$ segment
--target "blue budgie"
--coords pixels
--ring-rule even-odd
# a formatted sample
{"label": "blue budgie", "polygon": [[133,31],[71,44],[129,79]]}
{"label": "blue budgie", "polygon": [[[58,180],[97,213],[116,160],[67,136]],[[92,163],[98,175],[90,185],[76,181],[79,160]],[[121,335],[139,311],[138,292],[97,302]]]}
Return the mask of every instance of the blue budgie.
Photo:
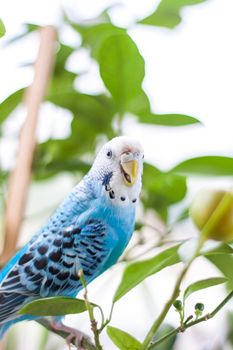
{"label": "blue budgie", "polygon": [[[82,288],[82,284],[78,276],[78,271],[82,269],[87,283],[93,280],[116,262],[126,247],[134,230],[135,216],[135,208],[141,189],[141,179],[143,167],[143,151],[139,142],[128,137],[122,136],[113,139],[104,145],[99,152],[89,172],[82,180],[68,195],[48,221],[33,237],[8,263],[0,273],[0,339],[10,326],[17,322],[34,318],[24,315],[19,316],[17,313],[24,305],[33,300],[51,296],[64,296],[75,297]],[[55,320],[53,326],[62,328],[62,324],[57,325]],[[69,329],[65,325],[64,330]]]}

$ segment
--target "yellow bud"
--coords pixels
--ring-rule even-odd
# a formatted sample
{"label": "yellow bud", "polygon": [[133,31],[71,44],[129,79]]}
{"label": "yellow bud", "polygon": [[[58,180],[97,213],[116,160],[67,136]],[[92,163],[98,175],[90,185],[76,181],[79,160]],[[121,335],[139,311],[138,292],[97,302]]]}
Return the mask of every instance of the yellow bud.
{"label": "yellow bud", "polygon": [[197,193],[191,205],[190,210],[190,215],[194,223],[201,231],[223,198],[227,193],[231,193],[231,203],[228,209],[215,225],[209,233],[207,238],[216,240],[221,241],[228,241],[233,240],[233,193],[229,191],[224,190],[208,189],[203,189]]}

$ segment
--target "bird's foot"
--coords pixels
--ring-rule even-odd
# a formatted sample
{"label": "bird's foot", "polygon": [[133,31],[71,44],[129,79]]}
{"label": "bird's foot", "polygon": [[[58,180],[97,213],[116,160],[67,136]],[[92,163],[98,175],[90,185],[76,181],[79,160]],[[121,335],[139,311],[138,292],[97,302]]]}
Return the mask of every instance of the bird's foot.
{"label": "bird's foot", "polygon": [[62,323],[52,322],[52,324],[51,324],[53,329],[59,331],[63,331],[70,334],[68,336],[66,339],[66,342],[68,346],[69,350],[71,350],[71,346],[74,345],[75,345],[78,350],[85,350],[82,346],[82,342],[84,335],[83,333],[71,327],[67,326]]}

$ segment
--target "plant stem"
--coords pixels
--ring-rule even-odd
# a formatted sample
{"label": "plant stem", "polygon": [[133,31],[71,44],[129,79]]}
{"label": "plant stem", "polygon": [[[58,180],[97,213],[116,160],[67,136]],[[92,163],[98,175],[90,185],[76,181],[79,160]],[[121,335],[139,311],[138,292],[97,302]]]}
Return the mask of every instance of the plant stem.
{"label": "plant stem", "polygon": [[182,282],[184,277],[186,274],[192,263],[198,255],[205,241],[213,229],[219,221],[229,208],[230,202],[232,198],[232,193],[227,193],[220,202],[212,214],[200,233],[199,240],[197,246],[193,255],[190,260],[186,263],[177,280],[171,296],[167,303],[165,305],[157,319],[155,320],[146,336],[145,340],[142,344],[141,350],[145,350],[149,348],[148,347],[155,334],[164,320],[171,307],[178,296],[180,291],[180,286]]}
{"label": "plant stem", "polygon": [[122,134],[122,120],[124,115],[122,111],[121,113],[120,110],[116,116],[116,130],[117,136],[121,136]]}
{"label": "plant stem", "polygon": [[[105,320],[104,313],[102,309],[99,305],[96,305],[100,312],[101,316],[101,329],[103,324],[104,326]],[[100,334],[100,330],[99,328],[99,332]]]}
{"label": "plant stem", "polygon": [[192,318],[192,316],[189,316],[185,322],[184,321],[183,327],[178,327],[159,339],[151,344],[148,348],[148,350],[154,350],[154,347],[158,345],[168,339],[168,338],[181,332],[184,332],[186,329],[191,327],[197,324],[208,320],[214,317],[224,306],[233,296],[233,291],[231,291],[223,300],[212,312],[207,314],[200,318],[191,322],[186,322]]}
{"label": "plant stem", "polygon": [[106,321],[102,323],[101,327],[99,329],[99,333],[101,333],[106,326],[110,323],[112,316],[114,305],[114,303],[112,303],[109,316],[106,320]]}
{"label": "plant stem", "polygon": [[174,301],[176,300],[179,294],[179,291],[180,285],[190,265],[190,263],[186,265],[186,266],[181,272],[181,273],[176,283],[172,294],[170,298],[164,307],[158,318],[156,319],[148,333],[143,343],[142,344],[141,350],[143,350],[147,349],[147,348],[155,334],[158,329],[165,318]]}
{"label": "plant stem", "polygon": [[90,302],[89,303],[88,296],[87,287],[83,272],[81,269],[78,274],[84,289],[84,298],[89,317],[91,324],[91,329],[93,333],[96,347],[97,350],[103,350],[103,348],[101,344],[100,345],[99,332],[97,325],[97,321],[95,320],[94,313],[94,309]]}

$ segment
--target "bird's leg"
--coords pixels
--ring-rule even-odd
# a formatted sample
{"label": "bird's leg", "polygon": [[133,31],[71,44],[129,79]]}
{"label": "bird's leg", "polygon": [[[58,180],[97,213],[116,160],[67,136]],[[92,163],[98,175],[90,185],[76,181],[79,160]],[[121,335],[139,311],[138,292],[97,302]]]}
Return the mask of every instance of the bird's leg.
{"label": "bird's leg", "polygon": [[53,320],[51,323],[51,327],[55,330],[59,331],[63,331],[70,334],[68,336],[66,339],[67,344],[69,348],[69,350],[71,349],[72,341],[73,340],[75,339],[75,346],[76,346],[78,350],[85,350],[81,345],[84,335],[83,333],[71,327],[67,326],[60,322],[57,322]]}

